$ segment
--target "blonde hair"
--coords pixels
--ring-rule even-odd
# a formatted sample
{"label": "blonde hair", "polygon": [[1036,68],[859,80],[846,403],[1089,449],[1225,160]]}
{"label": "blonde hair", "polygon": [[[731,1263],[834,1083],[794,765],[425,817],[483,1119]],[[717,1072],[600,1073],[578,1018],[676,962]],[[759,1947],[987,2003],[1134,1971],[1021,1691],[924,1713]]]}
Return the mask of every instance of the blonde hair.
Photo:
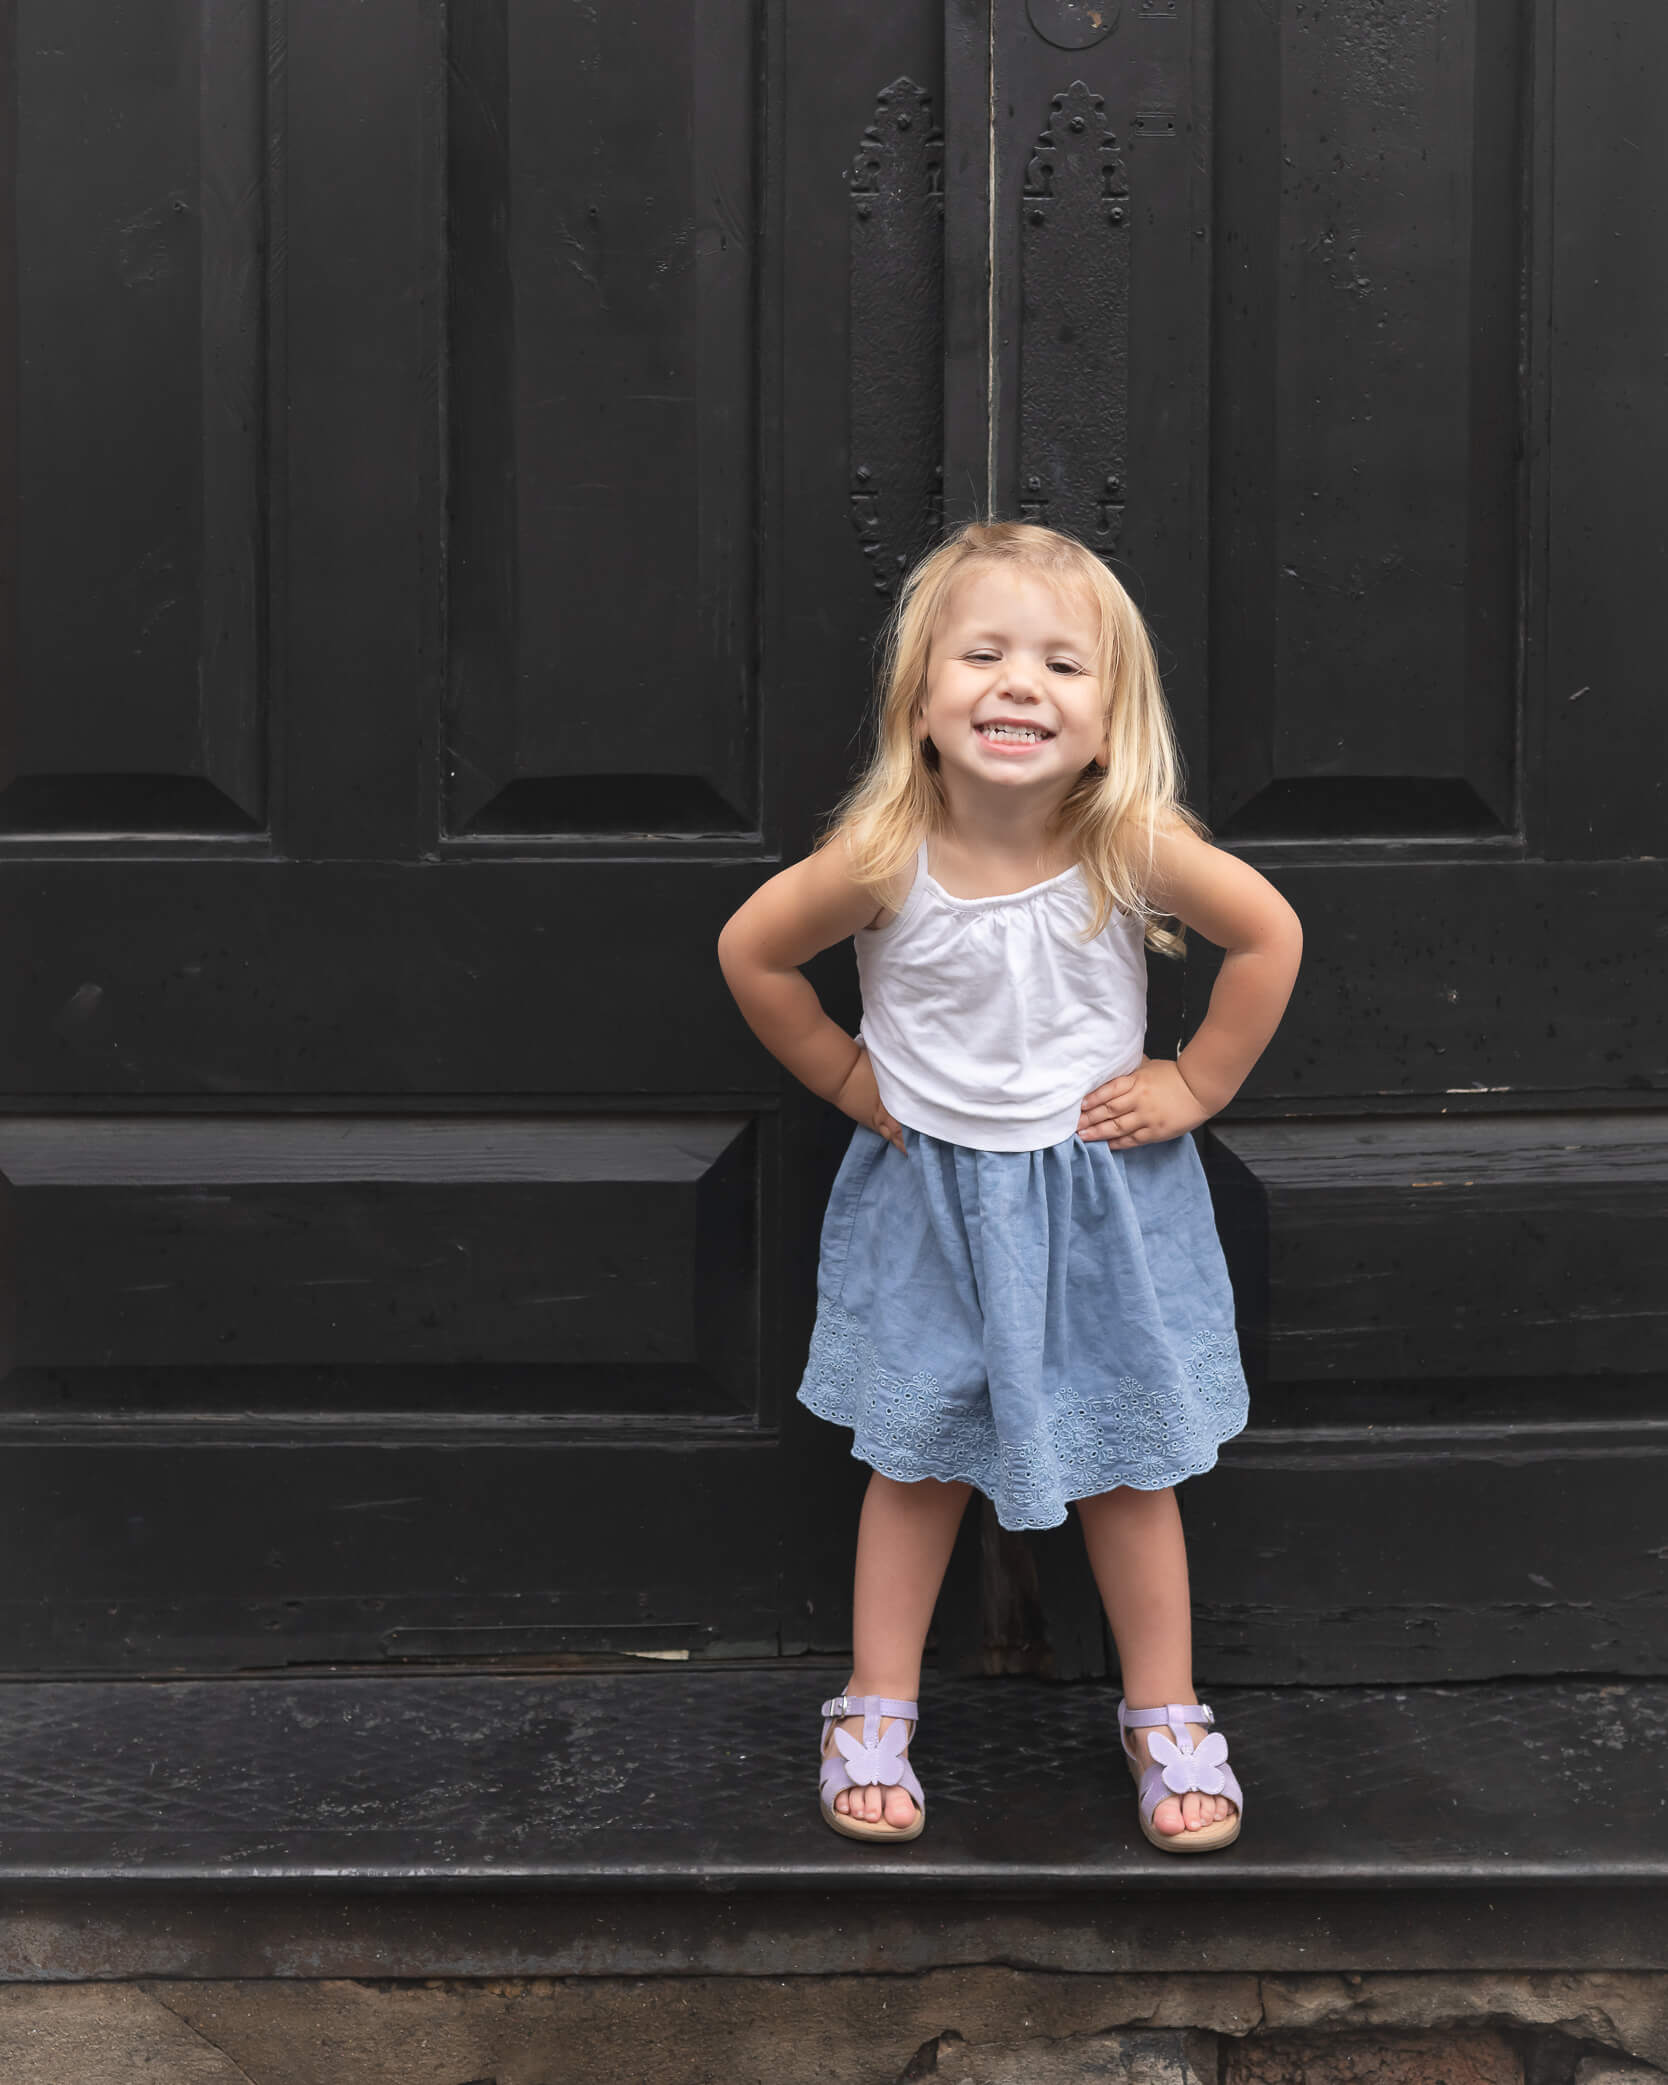
{"label": "blonde hair", "polygon": [[914,729],[925,705],[930,648],[950,588],[971,566],[993,566],[1035,574],[1057,588],[1086,592],[1098,616],[1097,676],[1106,696],[1110,757],[1107,767],[1091,766],[1076,780],[1057,813],[1058,827],[1069,836],[1094,907],[1085,940],[1105,930],[1115,909],[1142,918],[1146,945],[1174,957],[1184,954],[1184,932],[1166,927],[1147,899],[1155,833],[1176,820],[1203,838],[1208,828],[1181,803],[1182,764],[1148,632],[1139,611],[1121,584],[1085,544],[1054,530],[1028,523],[976,522],[964,526],[910,570],[884,633],[873,716],[874,748],[866,769],[833,812],[818,847],[844,840],[856,880],[879,893],[913,858],[923,837],[946,830],[948,808],[937,766]]}

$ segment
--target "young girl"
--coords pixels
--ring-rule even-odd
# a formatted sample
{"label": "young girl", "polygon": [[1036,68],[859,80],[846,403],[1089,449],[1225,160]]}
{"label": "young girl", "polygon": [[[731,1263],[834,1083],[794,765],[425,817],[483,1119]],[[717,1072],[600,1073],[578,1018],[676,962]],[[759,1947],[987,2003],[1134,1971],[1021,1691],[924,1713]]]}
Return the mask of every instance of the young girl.
{"label": "young girl", "polygon": [[[1291,908],[1256,871],[1212,847],[1178,799],[1179,761],[1149,641],[1135,605],[1098,559],[1077,541],[1032,524],[973,524],[925,558],[906,581],[889,635],[874,756],[815,853],[766,882],[724,927],[718,957],[748,1025],[794,1075],[857,1122],[821,1230],[817,1317],[799,1400],[854,1433],[853,1454],[872,1466],[857,1538],[852,1679],[822,1710],[821,1811],[835,1831],[867,1840],[907,1841],[924,1827],[924,1794],[908,1761],[925,1636],[964,1506],[977,1487],[1010,1529],[1060,1525],[1074,1501],[1117,1648],[1124,1692],[1117,1716],[1147,1838],[1167,1851],[1208,1852],[1238,1836],[1242,1798],[1210,1711],[1193,1697],[1188,1573],[1174,1484],[1209,1467],[1247,1418],[1230,1291],[1193,1130],[1230,1101],[1275,1032],[1299,967],[1301,931]],[[1175,1061],[1145,1058],[1145,946],[1180,953],[1173,917],[1227,951],[1203,1024]],[[856,1039],[827,1018],[799,965],[854,935],[864,1013]]]}

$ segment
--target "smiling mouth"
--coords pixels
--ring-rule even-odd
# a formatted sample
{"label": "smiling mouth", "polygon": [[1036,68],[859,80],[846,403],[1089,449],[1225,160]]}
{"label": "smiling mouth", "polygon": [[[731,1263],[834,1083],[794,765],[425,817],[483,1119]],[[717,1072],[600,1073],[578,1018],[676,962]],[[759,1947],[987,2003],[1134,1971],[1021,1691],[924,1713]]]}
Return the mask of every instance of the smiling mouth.
{"label": "smiling mouth", "polygon": [[1001,743],[1015,742],[1020,743],[1042,742],[1052,738],[1054,734],[1040,727],[1024,727],[1007,724],[982,724],[974,727],[978,735],[991,741]]}

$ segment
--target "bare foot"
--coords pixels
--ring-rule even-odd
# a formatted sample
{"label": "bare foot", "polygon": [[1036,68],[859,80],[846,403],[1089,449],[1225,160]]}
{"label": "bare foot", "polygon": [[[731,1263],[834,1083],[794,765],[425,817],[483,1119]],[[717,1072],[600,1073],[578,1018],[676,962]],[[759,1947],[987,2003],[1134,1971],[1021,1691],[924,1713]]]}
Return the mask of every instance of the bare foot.
{"label": "bare foot", "polygon": [[[1236,1815],[1236,1806],[1227,1796],[1189,1792],[1181,1797],[1168,1795],[1155,1806],[1151,1820],[1158,1831],[1168,1836],[1176,1836],[1185,1831],[1195,1831],[1229,1820]],[[1163,1735],[1172,1745],[1175,1741],[1168,1725],[1131,1728],[1128,1734],[1144,1764],[1153,1763],[1148,1741],[1154,1733]],[[1189,1723],[1185,1726],[1196,1748],[1207,1735],[1206,1727]]]}
{"label": "bare foot", "polygon": [[[918,1813],[913,1798],[903,1786],[883,1787],[871,1784],[843,1789],[833,1798],[833,1807],[838,1814],[863,1822],[901,1828],[913,1823]],[[838,1726],[862,1743],[864,1717],[860,1714],[845,1718]],[[897,1719],[881,1716],[877,1738]],[[831,1730],[824,1756],[834,1756],[837,1751]]]}

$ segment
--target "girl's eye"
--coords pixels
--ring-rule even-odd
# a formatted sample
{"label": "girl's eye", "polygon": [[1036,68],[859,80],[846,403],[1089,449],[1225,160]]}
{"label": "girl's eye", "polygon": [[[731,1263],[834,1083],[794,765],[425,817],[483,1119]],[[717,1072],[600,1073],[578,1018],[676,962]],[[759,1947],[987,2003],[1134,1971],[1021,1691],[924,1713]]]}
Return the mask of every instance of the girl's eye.
{"label": "girl's eye", "polygon": [[966,655],[971,662],[978,663],[994,662],[996,655],[988,652],[980,652]]}
{"label": "girl's eye", "polygon": [[1055,661],[1050,664],[1058,670],[1074,675],[1079,673],[1083,670],[1073,663],[1068,661]]}

